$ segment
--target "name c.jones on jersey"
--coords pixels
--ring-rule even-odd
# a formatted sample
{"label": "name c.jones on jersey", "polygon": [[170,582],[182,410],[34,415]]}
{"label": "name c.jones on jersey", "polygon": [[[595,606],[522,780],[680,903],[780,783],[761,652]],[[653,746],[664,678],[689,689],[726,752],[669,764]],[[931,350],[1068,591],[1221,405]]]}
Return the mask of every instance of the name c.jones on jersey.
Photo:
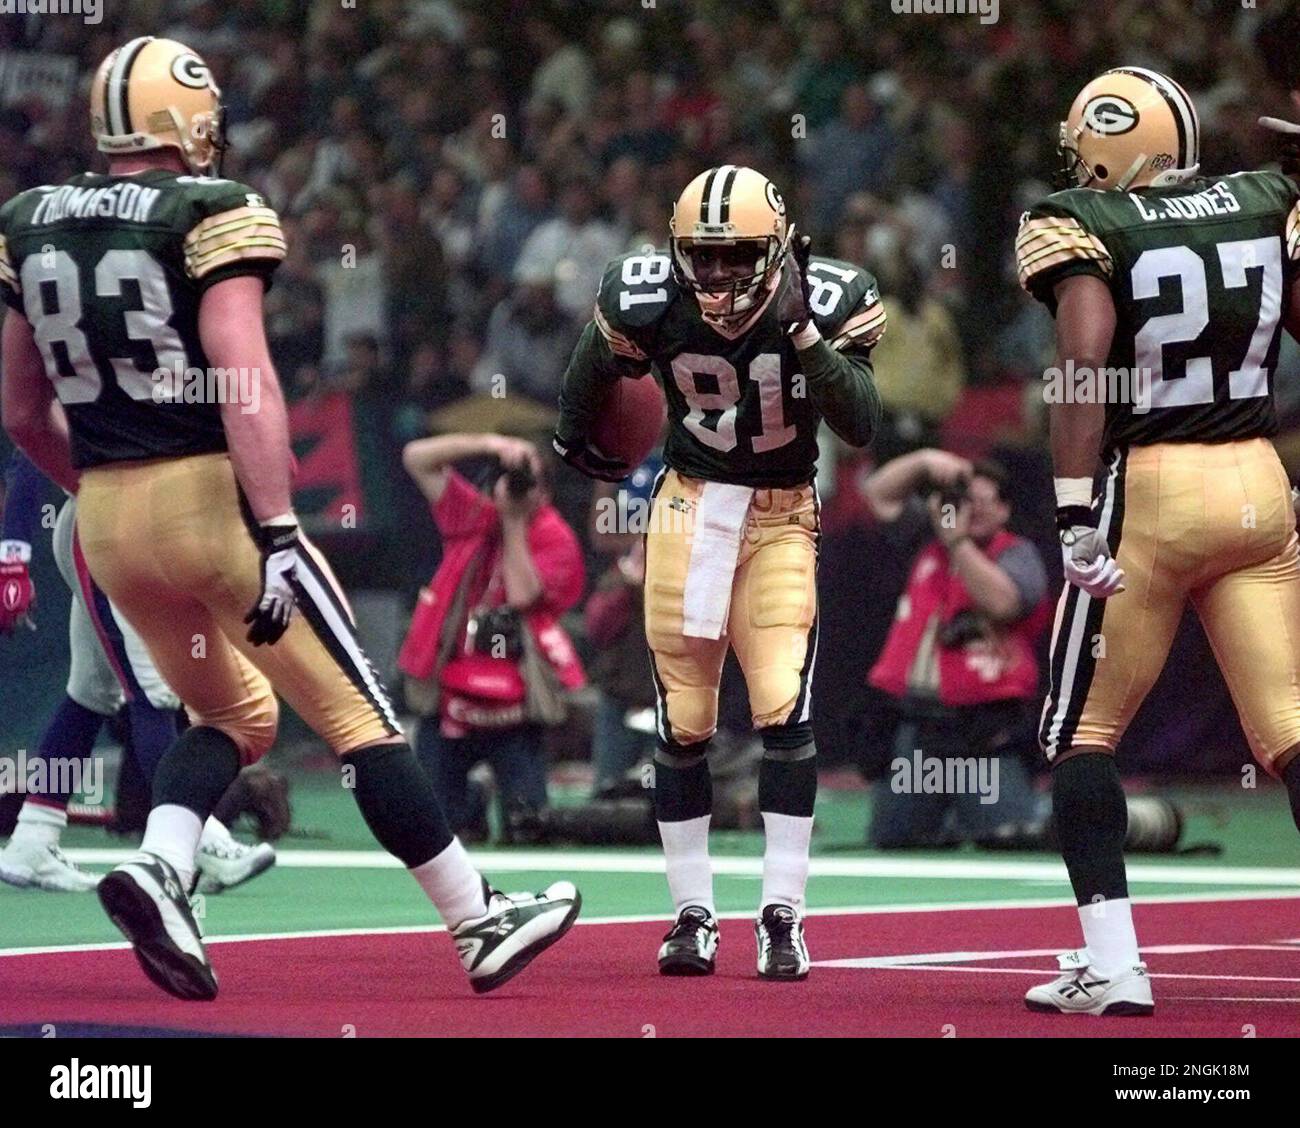
{"label": "name c.jones on jersey", "polygon": [[1116,404],[1131,404],[1138,413],[1149,411],[1152,405],[1152,370],[1148,368],[1123,368],[1076,366],[1073,360],[1067,360],[1064,370],[1053,365],[1043,372],[1043,395],[1045,403]]}
{"label": "name c.jones on jersey", "polygon": [[254,414],[259,410],[261,374],[260,368],[212,368],[184,367],[179,356],[173,359],[171,367],[160,367],[152,373],[153,384],[152,399],[156,404],[239,404],[241,414]]}

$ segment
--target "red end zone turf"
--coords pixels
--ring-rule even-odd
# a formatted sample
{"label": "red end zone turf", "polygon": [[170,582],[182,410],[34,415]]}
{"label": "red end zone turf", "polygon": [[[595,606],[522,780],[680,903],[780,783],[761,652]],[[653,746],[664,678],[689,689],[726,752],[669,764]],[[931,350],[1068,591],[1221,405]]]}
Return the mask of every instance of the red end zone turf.
{"label": "red end zone turf", "polygon": [[710,979],[665,979],[656,975],[654,957],[664,923],[582,925],[517,980],[488,997],[471,995],[444,934],[396,934],[212,943],[210,951],[221,981],[221,995],[214,1004],[175,1002],[151,987],[127,950],[0,956],[0,1027],[72,1023],[218,1033],[313,1036],[710,1036],[1170,1036],[1269,1037],[1300,1035],[1300,899],[1139,904],[1134,912],[1156,990],[1157,1012],[1152,1020],[1040,1016],[1025,1011],[1020,1000],[1025,988],[1056,971],[1051,953],[1075,943],[1078,921],[1072,908],[977,909],[814,916],[808,922],[808,939],[815,962],[909,957],[907,967],[816,966],[803,984],[766,983],[755,979],[752,924],[744,919],[723,921],[719,973]]}

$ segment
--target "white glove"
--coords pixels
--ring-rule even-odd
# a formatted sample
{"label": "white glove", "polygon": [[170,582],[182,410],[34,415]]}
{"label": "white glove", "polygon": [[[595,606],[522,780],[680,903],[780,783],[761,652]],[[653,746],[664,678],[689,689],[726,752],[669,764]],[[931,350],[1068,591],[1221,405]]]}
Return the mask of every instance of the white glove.
{"label": "white glove", "polygon": [[1106,599],[1125,590],[1125,574],[1113,558],[1105,538],[1097,529],[1082,525],[1074,525],[1062,531],[1061,538],[1065,579],[1095,599]]}
{"label": "white glove", "polygon": [[260,526],[256,538],[262,557],[262,588],[259,598],[245,617],[245,623],[251,624],[247,637],[255,646],[265,644],[272,645],[279,640],[288,628],[296,602],[295,584],[297,577],[300,544],[297,524],[268,523]]}

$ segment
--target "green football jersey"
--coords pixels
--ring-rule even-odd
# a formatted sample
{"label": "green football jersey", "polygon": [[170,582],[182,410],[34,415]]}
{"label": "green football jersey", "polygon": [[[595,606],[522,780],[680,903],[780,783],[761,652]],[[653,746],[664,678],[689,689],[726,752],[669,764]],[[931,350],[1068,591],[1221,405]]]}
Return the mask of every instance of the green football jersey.
{"label": "green football jersey", "polygon": [[[608,377],[654,371],[667,400],[669,430],[664,455],[666,464],[687,476],[755,487],[789,487],[807,483],[815,476],[819,414],[809,396],[796,349],[777,321],[773,299],[753,324],[733,340],[705,322],[695,294],[677,285],[667,252],[629,254],[611,262],[600,285],[592,324],[580,343],[569,373],[573,374],[584,353],[607,359],[600,371]],[[811,308],[822,337],[830,346],[864,360],[884,330],[885,316],[874,277],[859,266],[813,255],[808,270]],[[561,397],[562,429],[566,412],[581,410],[567,401],[569,380]]]}
{"label": "green football jersey", "polygon": [[0,209],[0,297],[29,320],[49,377],[69,419],[74,465],[83,468],[109,462],[189,455],[226,449],[220,403],[249,394],[260,374],[213,370],[199,339],[198,319],[201,294],[215,282],[252,273],[268,281],[286,249],[276,213],[248,186],[227,180],[188,176],[165,170],[151,170],[127,177],[82,173],[57,186],[43,186],[19,194]]}
{"label": "green football jersey", "polygon": [[1274,172],[1244,172],[1217,178],[1199,178],[1175,187],[1123,192],[1075,188],[1050,195],[1022,217],[1016,248],[1021,285],[1055,312],[1054,286],[1072,274],[1092,274],[1108,283],[1118,317],[1107,365],[1134,375],[1127,397],[1107,396],[1104,454],[1119,446],[1172,441],[1219,442],[1274,434],[1277,425],[1272,393],[1286,293],[1300,263],[1300,187],[1288,177]]}

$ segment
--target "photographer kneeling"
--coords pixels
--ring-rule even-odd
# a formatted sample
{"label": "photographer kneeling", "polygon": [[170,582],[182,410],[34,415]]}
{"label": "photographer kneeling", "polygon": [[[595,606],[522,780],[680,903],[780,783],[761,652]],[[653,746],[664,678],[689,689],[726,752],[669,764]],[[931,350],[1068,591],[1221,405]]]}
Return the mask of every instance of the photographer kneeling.
{"label": "photographer kneeling", "polygon": [[888,524],[899,549],[914,558],[885,647],[868,676],[870,683],[898,701],[902,720],[895,736],[889,777],[874,788],[869,844],[883,848],[951,845],[963,840],[994,838],[1000,829],[1035,821],[1040,815],[1017,744],[1039,684],[1034,642],[1050,616],[1045,568],[1034,545],[1006,529],[1012,511],[1005,497],[1005,470],[991,462],[975,462],[928,448],[881,465],[864,483],[863,492],[877,519]]}
{"label": "photographer kneeling", "polygon": [[[536,447],[525,441],[492,434],[453,434],[412,441],[403,450],[403,465],[429,501],[443,544],[443,556],[432,581],[422,592],[397,664],[406,675],[407,703],[423,714],[415,747],[436,788],[453,831],[470,841],[487,838],[487,811],[482,795],[470,787],[469,772],[480,760],[491,764],[500,794],[506,840],[520,842],[536,840],[547,795],[542,729],[564,720],[564,691],[584,685],[584,672],[570,640],[559,624],[559,617],[580,600],[586,579],[580,541],[550,502],[546,471]],[[492,475],[486,493],[475,488],[452,464],[474,458],[491,459]]]}

